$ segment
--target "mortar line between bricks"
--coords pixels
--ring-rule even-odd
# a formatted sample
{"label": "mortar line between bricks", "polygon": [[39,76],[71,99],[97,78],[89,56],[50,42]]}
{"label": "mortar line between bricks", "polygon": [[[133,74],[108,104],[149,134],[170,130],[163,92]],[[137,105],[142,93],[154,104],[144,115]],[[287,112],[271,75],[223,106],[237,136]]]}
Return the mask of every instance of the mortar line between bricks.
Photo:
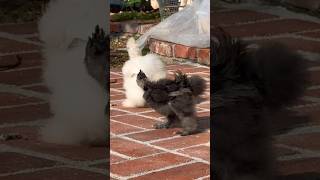
{"label": "mortar line between bricks", "polygon": [[18,86],[18,87],[23,88],[27,88],[35,86],[45,86],[46,84],[42,82],[43,83],[35,83],[23,85]]}
{"label": "mortar line between bricks", "polygon": [[169,166],[168,166],[161,168],[153,170],[148,171],[135,174],[129,176],[125,176],[126,179],[130,179],[145,175],[153,173],[162,171],[172,169],[179,167],[180,167],[196,163],[198,161],[192,160],[191,161],[184,163],[177,164]]}
{"label": "mortar line between bricks", "polygon": [[[157,140],[144,141],[144,143],[148,143],[149,144],[162,141],[176,139],[182,137],[178,135],[177,136],[173,136],[165,138],[155,139]],[[134,133],[122,134],[118,135],[111,133],[114,137],[114,138],[118,138],[127,137],[129,135],[131,135],[140,133],[142,132],[132,132]],[[174,151],[176,151],[192,147],[196,147],[198,145],[194,145],[192,146],[187,146],[189,147],[175,149]],[[205,144],[198,144],[201,145],[207,145],[207,143],[203,143]],[[156,129],[151,129],[148,131],[153,131]],[[141,131],[144,132],[149,132],[147,131]],[[136,140],[139,141],[141,140]]]}
{"label": "mortar line between bricks", "polygon": [[125,136],[127,136],[141,133],[153,131],[156,129],[144,129],[146,130],[137,131],[126,133],[119,134],[111,133],[110,131],[110,133],[113,137],[114,138]]}
{"label": "mortar line between bricks", "polygon": [[43,44],[42,43],[33,41],[20,37],[19,36],[4,32],[0,32],[0,38],[3,38],[16,41],[19,42],[30,44],[31,44],[39,46],[43,46]]}
{"label": "mortar line between bricks", "polygon": [[149,119],[158,121],[162,122],[163,120],[160,119],[165,117],[163,117],[155,118],[155,117],[144,115],[139,113],[129,114],[129,113],[125,115],[133,115],[143,117]]}
{"label": "mortar line between bricks", "polygon": [[277,147],[288,149],[292,151],[301,153],[304,156],[298,156],[298,155],[293,158],[292,157],[290,158],[287,157],[287,159],[285,158],[281,159],[281,158],[278,160],[282,161],[298,159],[301,159],[305,157],[320,157],[320,152],[314,151],[307,149],[302,148],[293,146],[289,146],[284,144],[275,144],[276,148]]}
{"label": "mortar line between bricks", "polygon": [[37,168],[33,168],[21,170],[13,172],[5,173],[0,174],[0,178],[1,177],[16,175],[29,173],[33,173],[45,170],[48,170],[58,168],[62,168],[66,166],[64,165],[55,165],[53,166],[47,167]]}
{"label": "mortar line between bricks", "polygon": [[205,176],[201,177],[200,177],[194,180],[202,180],[208,178],[210,179],[210,175]]}
{"label": "mortar line between bricks", "polygon": [[300,105],[289,107],[286,109],[293,110],[298,110],[304,108],[311,108],[320,106],[320,103],[309,103],[311,104],[301,105]]}
{"label": "mortar line between bricks", "polygon": [[111,93],[110,94],[110,98],[111,100],[114,96],[125,95],[122,93],[118,93],[118,94],[115,92]]}
{"label": "mortar line between bricks", "polygon": [[26,39],[27,38],[34,38],[39,36],[39,33],[33,33],[31,34],[20,34],[16,36],[18,36]]}
{"label": "mortar line between bricks", "polygon": [[[110,110],[114,110],[121,111],[126,113],[128,114],[123,114],[112,116],[110,117],[116,117],[130,115],[135,115],[147,118],[149,119],[158,120],[163,117],[157,118],[151,116],[145,115],[144,114],[152,112],[157,112],[153,110],[149,110],[138,112],[134,112],[127,110],[111,107]],[[206,101],[201,102],[196,105],[201,105],[210,104],[210,102],[206,100]],[[202,111],[196,111],[199,112],[204,112],[211,111],[205,108],[197,107],[198,108],[204,110]]]}
{"label": "mortar line between bricks", "polygon": [[67,164],[63,165],[59,165],[53,166],[42,168],[34,168],[26,169],[14,172],[2,174],[0,174],[0,177],[15,175],[21,174],[32,173],[38,172],[41,171],[53,169],[60,168],[71,168],[81,170],[87,171],[95,173],[97,173],[105,175],[107,174],[107,171],[99,168],[89,167],[82,166],[76,165],[70,165]]}
{"label": "mortar line between bricks", "polygon": [[0,144],[0,151],[3,152],[13,152],[23,154],[28,156],[35,157],[39,158],[53,161],[67,164],[71,164],[74,163],[73,161],[66,158],[61,157],[53,155],[45,154],[47,153],[42,153],[34,151],[28,149],[18,148],[7,145],[2,144],[1,146]]}
{"label": "mortar line between bricks", "polygon": [[156,118],[154,117],[141,114],[142,113],[146,113],[155,112],[153,111],[148,111],[138,112],[134,112],[123,110],[123,111],[128,114],[126,114],[114,116],[112,117],[119,117],[131,115],[143,117],[149,119],[155,120],[159,120],[159,118]]}
{"label": "mortar line between bricks", "polygon": [[264,13],[266,14],[273,15],[285,18],[295,19],[312,22],[319,23],[319,19],[316,17],[291,11],[283,7],[279,6],[270,6],[254,4],[250,3],[232,4],[224,2],[222,2],[221,5],[226,8],[234,11],[235,10],[248,10],[256,12]]}
{"label": "mortar line between bricks", "polygon": [[244,22],[238,22],[231,24],[220,25],[222,26],[220,27],[235,27],[243,25],[247,25],[256,24],[268,22],[272,22],[284,20],[286,20],[289,18],[278,17],[274,17],[276,18],[271,18],[256,20],[252,20]]}
{"label": "mortar line between bricks", "polygon": [[[191,72],[185,73],[189,76],[194,75],[198,75],[199,73],[203,73],[203,74],[207,71],[198,71],[194,72]],[[177,70],[169,70],[170,74],[173,74],[174,75]],[[192,70],[195,68],[184,68],[184,70]],[[204,68],[202,67],[195,67],[198,68]]]}
{"label": "mortar line between bricks", "polygon": [[282,148],[288,149],[292,151],[298,152],[302,154],[310,155],[319,156],[320,158],[320,152],[315,151],[307,149],[294,146],[291,146],[283,144],[275,144],[275,146]]}
{"label": "mortar line between bricks", "polygon": [[120,164],[121,163],[125,163],[133,160],[137,160],[150,157],[153,157],[157,155],[165,154],[168,153],[163,151],[161,152],[156,153],[152,154],[149,154],[144,156],[136,157],[131,157],[130,159],[126,159],[118,162],[112,163],[112,165]]}
{"label": "mortar line between bricks", "polygon": [[288,161],[295,160],[304,159],[315,158],[319,158],[320,156],[320,155],[316,154],[295,154],[293,155],[281,156],[277,158],[277,161]]}
{"label": "mortar line between bricks", "polygon": [[320,71],[320,66],[314,66],[310,68],[308,68],[308,71],[314,72],[315,71]]}
{"label": "mortar line between bricks", "polygon": [[120,180],[128,180],[126,179],[121,176],[119,176],[110,172],[110,174],[109,174],[111,178],[112,178]]}
{"label": "mortar line between bricks", "polygon": [[[27,23],[24,22],[5,22],[7,23],[2,23],[1,22],[0,27],[4,26],[13,25],[25,25]],[[33,22],[28,22],[27,24],[37,23],[35,22],[37,21],[31,21]]]}
{"label": "mortar line between bricks", "polygon": [[67,164],[66,167],[77,169],[78,169],[91,172],[98,173],[103,175],[107,175],[108,172],[106,168],[104,169],[92,167],[85,166],[81,165],[73,164],[71,165]]}
{"label": "mortar line between bricks", "polygon": [[290,136],[295,135],[307,134],[320,133],[320,126],[303,126],[305,127],[300,127],[293,129],[288,132],[287,133],[275,136],[276,137],[286,137]]}
{"label": "mortar line between bricks", "polygon": [[84,161],[83,165],[84,164],[88,166],[97,165],[98,164],[110,162],[106,159],[97,159],[99,160],[94,160]]}
{"label": "mortar line between bricks", "polygon": [[12,93],[26,96],[31,97],[33,97],[38,98],[42,100],[47,101],[49,100],[49,94],[46,93],[42,93],[31,90],[24,89],[18,86],[14,85],[2,84],[0,82],[0,93]]}
{"label": "mortar line between bricks", "polygon": [[[125,125],[129,126],[143,130],[149,130],[146,128],[141,127],[126,123],[112,119],[110,119],[110,121]],[[122,134],[126,134],[128,133],[124,133]]]}
{"label": "mortar line between bricks", "polygon": [[25,103],[17,105],[12,105],[4,106],[0,106],[0,110],[7,109],[16,108],[28,106],[37,105],[43,105],[49,103],[47,102],[38,102],[34,103]]}
{"label": "mortar line between bricks", "polygon": [[[210,67],[205,65],[201,65],[201,64],[188,61],[184,62],[178,62],[175,64],[171,64],[174,65],[189,65],[197,67],[205,68],[209,70],[210,70]],[[186,69],[194,69],[191,67],[189,68],[183,68]]]}
{"label": "mortar line between bricks", "polygon": [[125,92],[126,91],[119,90],[115,88],[111,88],[109,89],[117,92],[121,92],[123,95]]}
{"label": "mortar line between bricks", "polygon": [[[318,38],[313,38],[301,35],[296,34],[299,33],[306,33],[303,31],[298,31],[289,33],[291,32],[282,33],[274,35],[264,36],[257,36],[243,37],[242,39],[246,41],[266,40],[271,40],[285,38],[289,38],[301,40],[311,41],[316,42],[320,42],[320,39]],[[296,50],[299,51],[303,51],[301,50]],[[316,54],[318,55],[318,53],[313,53]]]}
{"label": "mortar line between bricks", "polygon": [[293,37],[293,38],[298,39],[306,40],[309,41],[320,42],[320,39],[318,38],[314,38],[306,36],[305,36],[298,34],[297,33],[305,33],[303,32],[299,32],[295,33]]}
{"label": "mortar line between bricks", "polygon": [[[265,35],[260,36],[258,35],[254,35],[240,38],[246,41],[263,40],[268,40],[284,38],[287,38],[302,39],[300,38],[296,35],[293,33],[302,33],[302,31],[299,31],[295,32],[288,32],[271,35],[267,35],[269,36]],[[312,41],[314,41],[313,39]]]}
{"label": "mortar line between bricks", "polygon": [[310,87],[306,88],[309,90],[316,90],[320,89],[320,85],[315,85]]}
{"label": "mortar line between bricks", "polygon": [[115,155],[124,159],[129,160],[133,159],[135,157],[128,156],[117,152],[112,150],[111,148],[110,151],[110,155]]}
{"label": "mortar line between bricks", "polygon": [[198,105],[209,104],[211,103],[209,102],[211,101],[208,100],[204,101],[198,104]]}
{"label": "mortar line between bricks", "polygon": [[[148,109],[150,110],[147,110],[139,112],[132,112],[132,111],[119,108],[111,107],[110,110],[114,110],[121,111],[126,113],[139,114],[146,113],[155,112],[157,111],[155,111],[150,108]],[[124,100],[123,98],[122,100]],[[118,114],[117,116],[119,116]]]}
{"label": "mortar line between bricks", "polygon": [[[149,107],[151,109],[149,110],[139,112],[135,112],[137,113],[135,114],[142,115],[146,113],[157,112],[153,110]],[[134,112],[129,111],[132,113]],[[152,116],[147,116],[150,117]],[[146,115],[145,114],[145,116],[146,116]]]}
{"label": "mortar line between bricks", "polygon": [[[208,143],[202,143],[204,144],[199,144],[186,147],[175,149],[175,151],[181,151],[192,148],[203,146],[207,146],[208,148]],[[209,141],[210,143],[210,138]]]}
{"label": "mortar line between bricks", "polygon": [[318,53],[307,51],[301,50],[297,50],[298,53],[304,57],[305,57],[305,59],[311,62],[320,62],[320,54]]}
{"label": "mortar line between bricks", "polygon": [[[123,111],[122,112],[126,114],[121,114],[110,116],[110,118],[121,117],[128,115],[139,115],[137,114],[133,114]],[[142,112],[145,113],[149,113],[154,112],[156,111],[150,111],[146,112]],[[122,109],[112,109],[115,110],[119,111]]]}
{"label": "mortar line between bricks", "polygon": [[167,140],[171,140],[176,139],[182,136],[180,135],[174,135],[176,136],[172,136],[164,138],[157,139],[148,141],[145,141],[145,142],[150,144],[163,141]]}
{"label": "mortar line between bricks", "polygon": [[154,129],[145,129],[147,130],[136,131],[127,133],[117,134],[113,135],[116,137],[121,136],[127,136],[136,134],[141,133],[147,132],[154,131]]}
{"label": "mortar line between bricks", "polygon": [[[305,30],[307,34],[308,33],[315,33],[320,32],[320,29],[312,29],[310,30]],[[320,23],[319,21],[318,23]]]}
{"label": "mortar line between bricks", "polygon": [[320,103],[320,98],[312,96],[304,96],[303,99],[307,101],[310,101],[316,103]]}
{"label": "mortar line between bricks", "polygon": [[78,165],[87,166],[85,165],[89,162],[83,161],[81,162],[73,160],[59,156],[50,154],[33,151],[28,149],[18,148],[11,146],[2,144],[1,146],[0,144],[0,152],[11,152],[18,153],[33,157],[44,159],[61,163],[69,165],[75,165],[80,166]]}
{"label": "mortar line between bricks", "polygon": [[58,156],[53,155],[44,153],[41,153],[33,151],[27,149],[17,148],[11,146],[5,145],[0,145],[0,152],[13,152],[26,155],[29,156],[52,161],[63,164],[63,166],[72,168],[84,170],[96,173],[105,174],[106,174],[106,170],[101,169],[97,168],[89,167],[87,164],[89,163],[85,161],[83,162],[81,162],[72,160]]}
{"label": "mortar line between bricks", "polygon": [[27,70],[42,69],[42,66],[30,66],[32,67],[27,67],[19,68],[19,67],[12,69],[7,70],[4,72],[14,72]]}
{"label": "mortar line between bricks", "polygon": [[0,51],[0,56],[4,56],[15,55],[23,54],[32,53],[38,53],[41,51],[39,50],[30,50],[28,51],[20,51],[5,53],[1,53]]}
{"label": "mortar line between bricks", "polygon": [[[176,139],[182,137],[179,135],[175,135],[177,136],[174,136],[163,138],[147,141],[143,141],[146,143],[149,143],[150,144],[163,141],[168,140]],[[144,131],[135,132],[120,134],[114,134],[114,136],[119,138],[123,137],[127,137],[128,135],[132,135],[141,133],[146,132],[154,131],[157,129],[148,129]],[[176,149],[175,151],[186,149],[191,147],[195,147],[203,145],[205,145],[208,143],[206,143],[202,144],[194,145],[183,148]]]}
{"label": "mortar line between bricks", "polygon": [[110,102],[111,104],[114,103],[122,102],[124,100],[112,100],[111,98]]}
{"label": "mortar line between bricks", "polygon": [[[127,156],[117,152],[110,150],[111,154],[116,155],[125,159],[127,160],[125,160],[114,163],[111,164],[118,164],[126,162],[133,160],[141,159],[144,158],[148,157],[152,157],[156,155],[168,153],[169,152],[163,151],[161,152],[148,155],[139,157],[136,158],[136,157]],[[203,143],[205,144],[201,144],[187,147],[184,148],[180,148],[175,150],[176,152],[178,151],[185,150],[185,149],[197,147],[202,146],[207,146],[207,143]]]}
{"label": "mortar line between bricks", "polygon": [[[126,114],[121,114],[110,116],[111,119],[115,117],[122,117],[126,115],[130,115],[128,113],[124,112],[122,112]],[[111,109],[110,108],[110,110],[111,110]],[[117,108],[117,110],[118,110],[118,109]]]}
{"label": "mortar line between bricks", "polygon": [[[122,116],[129,115],[134,115],[143,117],[149,119],[153,120],[160,121],[159,118],[156,118],[148,116],[141,114],[143,112],[133,112],[125,110],[121,110],[127,113],[129,114],[125,114]],[[152,110],[151,112],[153,112]]]}
{"label": "mortar line between bricks", "polygon": [[110,71],[110,76],[112,74],[117,75],[122,77],[123,76],[121,72],[118,72]]}
{"label": "mortar line between bricks", "polygon": [[118,85],[124,83],[122,82],[114,82],[112,83],[109,84]]}
{"label": "mortar line between bricks", "polygon": [[198,72],[194,73],[189,73],[191,74],[204,75],[209,75],[210,77],[210,73],[202,72]]}
{"label": "mortar line between bricks", "polygon": [[197,111],[199,113],[206,112],[210,112],[210,109],[203,108],[199,107],[196,107],[201,110]]}
{"label": "mortar line between bricks", "polygon": [[38,126],[44,124],[44,121],[48,120],[46,119],[42,119],[38,120],[25,122],[11,123],[5,123],[0,125],[0,128],[8,128],[12,127],[27,126]]}
{"label": "mortar line between bricks", "polygon": [[129,112],[127,111],[119,108],[111,107],[110,107],[110,110],[115,110],[125,112]]}
{"label": "mortar line between bricks", "polygon": [[145,145],[145,146],[152,147],[152,148],[164,151],[170,153],[180,156],[186,157],[192,159],[206,164],[210,164],[211,163],[200,158],[194,157],[181,153],[177,152],[173,150],[171,150],[164,148],[154,145],[144,142],[137,140],[134,139],[129,137],[123,136],[119,136],[119,138],[134,142]]}

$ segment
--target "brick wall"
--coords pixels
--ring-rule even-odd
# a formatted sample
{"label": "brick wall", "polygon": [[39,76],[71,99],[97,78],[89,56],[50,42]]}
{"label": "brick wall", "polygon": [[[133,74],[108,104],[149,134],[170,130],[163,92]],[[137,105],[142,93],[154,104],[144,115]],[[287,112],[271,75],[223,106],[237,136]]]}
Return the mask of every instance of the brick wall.
{"label": "brick wall", "polygon": [[150,51],[166,57],[177,59],[188,59],[188,60],[193,62],[198,63],[205,65],[210,65],[210,48],[200,48],[190,47],[178,44],[152,39],[151,39],[149,43],[149,45]]}

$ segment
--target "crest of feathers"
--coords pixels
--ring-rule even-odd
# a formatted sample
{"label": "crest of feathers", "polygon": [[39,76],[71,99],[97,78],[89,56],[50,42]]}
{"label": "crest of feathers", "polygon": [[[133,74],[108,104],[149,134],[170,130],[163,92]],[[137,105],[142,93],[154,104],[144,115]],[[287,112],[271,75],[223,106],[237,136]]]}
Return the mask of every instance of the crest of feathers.
{"label": "crest of feathers", "polygon": [[[248,43],[232,37],[220,27],[214,29],[213,32],[214,38],[211,43],[211,47],[213,47],[213,79],[215,87],[214,86],[213,92],[224,90],[241,86],[250,89],[256,89],[267,105],[274,106],[288,105],[303,93],[308,81],[308,74],[306,66],[306,60],[299,54],[289,49],[285,46],[279,43],[273,42],[265,43],[256,48],[251,48]],[[235,89],[239,92],[239,87]]]}

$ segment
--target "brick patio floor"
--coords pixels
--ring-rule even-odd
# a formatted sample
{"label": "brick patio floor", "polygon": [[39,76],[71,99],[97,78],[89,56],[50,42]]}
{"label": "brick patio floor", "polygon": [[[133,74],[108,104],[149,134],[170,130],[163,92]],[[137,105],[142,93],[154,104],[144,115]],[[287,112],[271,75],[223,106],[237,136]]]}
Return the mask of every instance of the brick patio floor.
{"label": "brick patio floor", "polygon": [[129,178],[138,179],[195,179],[209,179],[210,171],[210,132],[209,128],[210,116],[210,97],[209,83],[210,69],[207,67],[201,67],[190,65],[173,64],[167,66],[170,75],[178,69],[191,75],[196,74],[202,76],[207,80],[208,88],[203,96],[205,100],[197,105],[197,112],[201,126],[207,129],[203,132],[198,134],[183,137],[178,135],[174,135],[175,129],[156,130],[152,126],[155,122],[165,120],[163,117],[149,108],[125,108],[120,105],[125,98],[122,86],[122,76],[120,70],[115,69],[111,70],[110,79],[111,77],[111,131],[111,177],[115,179],[125,179]]}

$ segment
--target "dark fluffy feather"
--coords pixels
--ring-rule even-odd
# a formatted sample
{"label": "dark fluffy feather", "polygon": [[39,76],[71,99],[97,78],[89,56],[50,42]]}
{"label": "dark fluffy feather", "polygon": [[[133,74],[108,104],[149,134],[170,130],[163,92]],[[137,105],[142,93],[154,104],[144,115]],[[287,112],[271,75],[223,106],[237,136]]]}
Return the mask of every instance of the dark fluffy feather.
{"label": "dark fluffy feather", "polygon": [[[90,38],[89,36],[86,46],[86,51],[84,61],[87,70],[89,75],[98,82],[101,86],[103,88],[106,90],[106,96],[109,96],[109,91],[110,87],[109,82],[109,77],[108,73],[109,67],[109,59],[108,61],[109,55],[108,56],[109,50],[109,36],[105,34],[104,30],[97,25],[94,32]],[[106,117],[109,117],[109,108],[107,105],[105,108]]]}
{"label": "dark fluffy feather", "polygon": [[274,111],[280,111],[282,107],[291,103],[301,96],[306,85],[307,79],[306,60],[296,53],[292,52],[282,45],[274,43],[263,45],[257,48],[252,48],[247,44],[240,40],[234,39],[221,28],[217,28],[213,30],[214,36],[211,43],[213,50],[213,90],[211,96],[212,107],[214,112],[212,122],[214,138],[213,141],[213,179],[218,180],[274,180],[272,165],[273,161],[271,146],[272,135],[271,122],[281,121],[285,119],[276,119],[272,116]]}
{"label": "dark fluffy feather", "polygon": [[197,122],[196,118],[194,96],[198,96],[204,92],[205,88],[205,80],[198,76],[187,77],[187,75],[180,72],[177,72],[174,80],[166,79],[161,79],[157,82],[153,82],[149,81],[144,73],[141,70],[137,76],[137,82],[140,87],[145,91],[143,96],[146,101],[147,105],[154,109],[161,114],[167,117],[167,121],[164,123],[159,123],[155,125],[155,128],[161,129],[162,128],[167,128],[174,127],[178,123],[180,123],[183,129],[180,133],[182,135],[188,135],[197,132]]}
{"label": "dark fluffy feather", "polygon": [[107,90],[108,90],[107,85],[107,74],[109,62],[107,62],[107,57],[110,57],[106,54],[110,51],[108,51],[109,40],[109,36],[105,35],[105,32],[97,25],[94,32],[91,37],[88,38],[88,41],[86,47],[85,63],[87,70],[91,77],[98,81],[101,85],[103,87]]}

